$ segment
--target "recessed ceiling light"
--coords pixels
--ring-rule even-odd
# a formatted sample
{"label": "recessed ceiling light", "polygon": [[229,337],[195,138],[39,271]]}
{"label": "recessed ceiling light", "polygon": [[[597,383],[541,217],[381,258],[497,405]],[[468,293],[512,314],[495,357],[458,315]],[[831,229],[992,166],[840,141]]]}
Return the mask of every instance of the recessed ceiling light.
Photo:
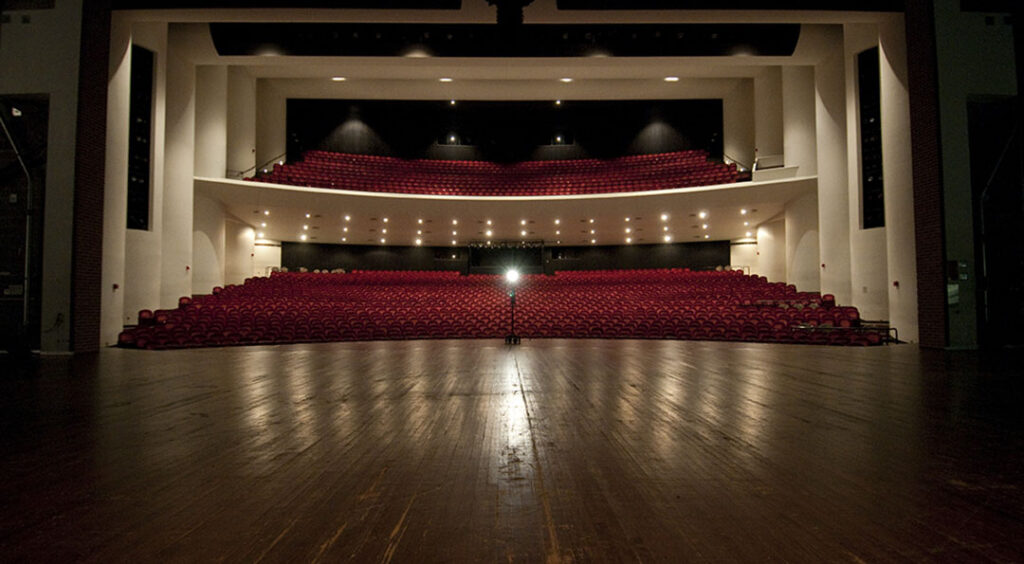
{"label": "recessed ceiling light", "polygon": [[351,219],[349,215],[345,215],[344,218],[345,221],[350,221],[350,219]]}
{"label": "recessed ceiling light", "polygon": [[560,223],[560,219],[555,219],[554,222],[557,225],[561,224]]}
{"label": "recessed ceiling light", "polygon": [[625,231],[627,234],[632,232],[631,228],[626,228]]}
{"label": "recessed ceiling light", "polygon": [[452,99],[449,103],[453,106],[456,105],[456,100]]}
{"label": "recessed ceiling light", "polygon": [[704,237],[705,239],[709,239],[709,235],[705,234]]}
{"label": "recessed ceiling light", "polygon": [[417,220],[418,224],[423,224],[423,219],[421,218]]}
{"label": "recessed ceiling light", "polygon": [[449,77],[443,77],[439,78],[439,81],[443,83],[448,83],[453,82],[453,79]]}
{"label": "recessed ceiling light", "polygon": [[560,235],[560,230],[556,230],[555,234],[558,235]]}
{"label": "recessed ceiling light", "polygon": [[663,239],[664,239],[665,242],[670,242],[672,238],[671,235],[665,235]]}
{"label": "recessed ceiling light", "polygon": [[573,82],[573,79],[569,77],[562,77],[564,78],[560,78],[559,80],[564,83],[569,83]]}
{"label": "recessed ceiling light", "polygon": [[701,227],[702,229],[707,230],[708,228],[708,224],[702,224]]}
{"label": "recessed ceiling light", "polygon": [[333,81],[338,82],[342,82],[347,80],[347,78],[342,76],[335,76],[330,79]]}
{"label": "recessed ceiling light", "polygon": [[592,217],[590,220],[589,218],[589,223],[594,223],[595,221]]}
{"label": "recessed ceiling light", "polygon": [[386,223],[390,220],[386,217],[382,218],[382,220],[385,224]]}
{"label": "recessed ceiling light", "polygon": [[591,239],[591,244],[596,244],[596,239]]}
{"label": "recessed ceiling light", "polygon": [[257,238],[261,238],[260,239],[264,238],[264,233],[262,232],[258,232],[257,234]]}
{"label": "recessed ceiling light", "polygon": [[265,216],[269,216],[270,213],[269,210],[265,210],[264,213]]}
{"label": "recessed ceiling light", "polygon": [[310,218],[311,216],[311,214],[310,213],[306,213],[305,216],[306,218]]}
{"label": "recessed ceiling light", "polygon": [[458,235],[457,234],[457,231],[454,231],[453,229],[452,234],[454,236]]}
{"label": "recessed ceiling light", "polygon": [[627,222],[631,221],[631,218],[629,217],[625,217],[625,222]]}
{"label": "recessed ceiling light", "polygon": [[266,222],[261,222],[261,227],[265,228],[267,226]]}
{"label": "recessed ceiling light", "polygon": [[747,231],[745,235],[746,237],[750,237],[752,236],[752,232],[748,231]]}
{"label": "recessed ceiling light", "polygon": [[492,232],[491,230],[487,230],[485,233],[486,237],[491,237],[493,233]]}
{"label": "recessed ceiling light", "polygon": [[342,237],[341,241],[344,242],[348,241],[347,240],[347,238],[346,237]]}
{"label": "recessed ceiling light", "polygon": [[749,222],[748,221],[744,221],[743,225],[745,226],[749,226]]}
{"label": "recessed ceiling light", "polygon": [[521,236],[525,236],[527,235],[527,231],[523,230],[521,232]]}
{"label": "recessed ceiling light", "polygon": [[452,240],[451,243],[453,245],[457,244],[457,241],[456,240]]}
{"label": "recessed ceiling light", "polygon": [[661,221],[667,221],[668,219],[668,215],[664,213],[660,216]]}
{"label": "recessed ceiling light", "polygon": [[663,231],[666,231],[666,233],[669,229],[669,227],[667,226],[663,226]]}
{"label": "recessed ceiling light", "polygon": [[458,220],[457,219],[453,219],[452,221],[452,225],[456,225],[458,224]]}
{"label": "recessed ceiling light", "polygon": [[387,233],[387,229],[385,228],[383,228],[382,231],[382,233],[386,234]]}
{"label": "recessed ceiling light", "polygon": [[308,230],[309,228],[309,226],[307,225],[303,225],[303,230]]}
{"label": "recessed ceiling light", "polygon": [[348,227],[344,227],[343,230],[343,232],[348,232]]}
{"label": "recessed ceiling light", "polygon": [[591,229],[590,232],[590,234],[594,234],[597,232],[593,229]]}
{"label": "recessed ceiling light", "polygon": [[417,235],[422,235],[422,230],[417,230]]}
{"label": "recessed ceiling light", "polygon": [[422,240],[418,238],[414,240],[416,245],[420,245],[422,244]]}
{"label": "recessed ceiling light", "polygon": [[520,222],[521,225],[525,225],[527,224],[527,220],[523,219]]}
{"label": "recessed ceiling light", "polygon": [[746,215],[748,212],[748,210],[744,208],[745,209],[741,209],[740,212],[741,215]]}
{"label": "recessed ceiling light", "polygon": [[304,234],[303,234],[301,235],[300,236],[300,240],[305,241],[307,238],[308,237]]}
{"label": "recessed ceiling light", "polygon": [[562,105],[562,100],[556,100],[555,103],[556,106],[558,106]]}
{"label": "recessed ceiling light", "polygon": [[626,241],[627,244],[632,242],[632,240],[629,236],[628,238],[627,236]]}
{"label": "recessed ceiling light", "polygon": [[664,76],[664,81],[669,82],[678,82],[680,77],[676,76],[666,76],[665,78]]}
{"label": "recessed ceiling light", "polygon": [[386,243],[386,239],[385,238],[381,238],[379,242],[383,244]]}
{"label": "recessed ceiling light", "polygon": [[486,222],[486,223],[488,226],[492,225],[492,220],[488,219]]}
{"label": "recessed ceiling light", "polygon": [[703,219],[707,217],[707,212],[703,211],[702,211],[698,213],[699,218]]}

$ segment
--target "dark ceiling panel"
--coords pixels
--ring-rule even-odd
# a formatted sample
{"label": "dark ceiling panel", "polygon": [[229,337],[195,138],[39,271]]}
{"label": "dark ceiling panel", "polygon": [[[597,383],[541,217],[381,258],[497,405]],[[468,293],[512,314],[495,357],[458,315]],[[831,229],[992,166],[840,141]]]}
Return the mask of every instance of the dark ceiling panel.
{"label": "dark ceiling panel", "polygon": [[231,0],[113,0],[112,8],[116,10],[147,9],[188,9],[211,8],[318,8],[341,9],[383,9],[420,10],[461,10],[462,0],[249,0],[245,1]]}
{"label": "dark ceiling panel", "polygon": [[274,55],[307,56],[402,56],[414,51],[436,57],[565,57],[602,55],[628,57],[651,56],[791,56],[799,38],[799,24],[659,24],[625,25],[523,25],[510,28],[481,24],[286,24],[215,23],[210,26],[213,40],[219,54],[227,56]]}
{"label": "dark ceiling panel", "polygon": [[904,0],[871,0],[832,2],[823,2],[819,0],[792,0],[768,3],[761,0],[688,0],[684,1],[678,0],[557,0],[557,7],[561,10],[666,10],[671,9],[700,10],[704,9],[723,10],[789,10],[842,11],[904,11]]}

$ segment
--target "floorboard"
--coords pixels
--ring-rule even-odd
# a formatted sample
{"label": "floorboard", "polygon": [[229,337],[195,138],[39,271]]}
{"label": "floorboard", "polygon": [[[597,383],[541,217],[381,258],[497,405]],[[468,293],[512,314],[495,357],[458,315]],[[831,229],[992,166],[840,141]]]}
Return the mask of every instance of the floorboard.
{"label": "floorboard", "polygon": [[528,340],[514,348],[497,341],[445,340],[220,348],[157,352],[113,349],[90,356],[44,358],[22,365],[0,356],[0,502],[0,559],[5,561],[452,562],[793,561],[1024,561],[1024,383],[1019,373],[1021,353],[978,354],[922,350],[910,345],[863,348],[688,341]]}

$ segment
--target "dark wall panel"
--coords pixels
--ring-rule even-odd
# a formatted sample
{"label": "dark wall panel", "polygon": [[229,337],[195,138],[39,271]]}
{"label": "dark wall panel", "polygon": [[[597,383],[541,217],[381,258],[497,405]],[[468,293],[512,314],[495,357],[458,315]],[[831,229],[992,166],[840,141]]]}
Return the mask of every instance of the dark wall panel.
{"label": "dark wall panel", "polygon": [[342,245],[282,242],[282,265],[293,271],[303,267],[311,271],[315,269],[376,270],[453,270],[464,271],[467,263],[467,250],[463,248],[448,248]]}
{"label": "dark wall panel", "polygon": [[557,104],[553,101],[509,102],[457,100],[454,105],[447,101],[355,100],[316,100],[292,99],[287,104],[288,159],[295,162],[306,150],[319,149],[350,153],[416,158],[510,162],[559,159],[604,158],[702,148],[718,159],[722,154],[722,101],[716,100],[567,101]]}
{"label": "dark wall panel", "polygon": [[618,269],[667,268],[681,268],[702,269],[730,265],[730,241],[713,241],[715,242],[647,245],[567,247],[552,248],[551,253],[551,269],[555,271],[562,270],[595,270]]}

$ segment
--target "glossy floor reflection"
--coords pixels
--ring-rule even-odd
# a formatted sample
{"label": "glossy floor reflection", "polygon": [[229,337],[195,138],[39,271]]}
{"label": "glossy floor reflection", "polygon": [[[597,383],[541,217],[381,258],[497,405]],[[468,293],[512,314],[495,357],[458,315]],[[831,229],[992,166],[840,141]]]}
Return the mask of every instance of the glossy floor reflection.
{"label": "glossy floor reflection", "polygon": [[419,341],[321,344],[160,352],[109,350],[92,357],[48,358],[21,368],[0,357],[2,418],[0,552],[9,561],[441,561],[892,561],[1024,561],[1024,385],[1018,373],[1022,354],[945,353],[901,346],[863,349],[711,342],[530,340],[515,348],[491,341]]}

